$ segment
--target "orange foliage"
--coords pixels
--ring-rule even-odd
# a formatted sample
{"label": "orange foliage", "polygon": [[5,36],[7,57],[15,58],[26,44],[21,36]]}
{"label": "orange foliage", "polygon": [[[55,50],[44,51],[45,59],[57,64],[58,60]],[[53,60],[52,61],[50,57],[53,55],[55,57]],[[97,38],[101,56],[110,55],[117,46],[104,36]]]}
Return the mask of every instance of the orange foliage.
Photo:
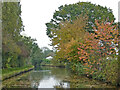
{"label": "orange foliage", "polygon": [[[86,32],[85,34],[84,43],[80,43],[78,48],[79,60],[82,61],[83,65],[87,66],[88,67],[89,67],[89,70],[87,67],[87,69],[86,73],[89,74],[87,73],[91,74],[98,69],[100,68],[98,67],[101,63],[102,58],[104,58],[114,54],[116,55],[117,51],[116,53],[115,47],[116,48],[118,44],[118,30],[116,26],[117,25],[113,25],[112,26],[113,22],[109,23],[103,23],[99,24],[98,21],[99,20],[96,20],[97,30],[95,26],[93,29],[94,29],[94,33],[90,33]],[[89,72],[87,71],[90,70]]]}

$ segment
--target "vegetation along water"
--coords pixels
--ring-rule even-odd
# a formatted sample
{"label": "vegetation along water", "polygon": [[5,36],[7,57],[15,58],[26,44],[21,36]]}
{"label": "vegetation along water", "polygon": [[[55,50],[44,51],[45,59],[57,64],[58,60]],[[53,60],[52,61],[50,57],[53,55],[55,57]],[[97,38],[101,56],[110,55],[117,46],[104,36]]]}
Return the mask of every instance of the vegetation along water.
{"label": "vegetation along water", "polygon": [[112,9],[98,5],[87,2],[80,2],[72,4],[66,5],[61,5],[58,10],[54,12],[53,17],[50,22],[46,22],[47,31],[46,32],[51,41],[51,46],[53,46],[52,50],[47,47],[39,47],[36,39],[31,38],[30,36],[26,36],[21,34],[24,30],[24,26],[21,17],[21,6],[20,2],[2,2],[2,18],[0,18],[2,21],[2,48],[0,48],[2,51],[2,87],[5,88],[115,88],[120,86],[120,49],[119,51],[120,45],[119,46],[120,39],[120,34],[118,33],[119,27],[119,22],[115,22],[115,18],[113,14]]}

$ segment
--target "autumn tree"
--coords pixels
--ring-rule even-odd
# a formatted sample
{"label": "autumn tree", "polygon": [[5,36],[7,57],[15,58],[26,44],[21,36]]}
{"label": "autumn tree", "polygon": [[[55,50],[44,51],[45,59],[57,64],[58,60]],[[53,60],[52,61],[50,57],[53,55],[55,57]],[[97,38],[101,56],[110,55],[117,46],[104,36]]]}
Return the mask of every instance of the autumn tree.
{"label": "autumn tree", "polygon": [[56,37],[52,39],[52,45],[56,47],[57,51],[56,56],[60,59],[66,59],[70,56],[68,55],[67,57],[67,53],[69,52],[66,51],[69,45],[69,43],[73,43],[71,42],[75,41],[77,42],[82,41],[82,37],[84,37],[85,30],[84,29],[86,25],[87,20],[87,16],[83,16],[85,17],[79,17],[74,21],[72,22],[74,23],[69,23],[71,22],[67,21],[60,23],[60,30],[58,30],[55,32],[53,33],[57,36]]}
{"label": "autumn tree", "polygon": [[81,14],[83,14],[83,16],[87,14],[88,16],[88,26],[86,28],[87,31],[92,32],[93,30],[93,28],[91,27],[95,26],[95,19],[103,20],[105,21],[107,17],[109,21],[115,20],[114,16],[111,9],[109,7],[109,9],[106,7],[101,7],[103,6],[93,4],[89,2],[78,2],[78,3],[66,5],[63,5],[58,8],[59,10],[54,13],[53,17],[50,22],[46,23],[47,29],[47,34],[50,38],[54,38],[55,36],[53,32],[57,31],[60,27],[60,23],[67,20],[73,22],[71,21],[76,19],[76,17],[77,17]]}
{"label": "autumn tree", "polygon": [[[82,61],[83,65],[86,66],[86,74],[91,75],[98,75],[97,79],[98,78],[103,78],[107,80],[108,81],[112,82],[114,84],[116,83],[118,72],[117,74],[118,67],[118,63],[117,65],[118,61],[116,60],[118,53],[118,29],[116,25],[113,25],[113,22],[109,23],[111,22],[103,22],[100,24],[96,19],[96,22],[97,28],[94,27],[94,29],[95,33],[91,33],[91,34],[87,32],[85,35],[87,37],[84,39],[84,43],[80,43],[80,45],[78,49],[79,50],[78,55],[79,53],[79,60]],[[111,69],[109,68],[113,67],[110,71],[107,69]],[[115,77],[112,77],[113,76]]]}

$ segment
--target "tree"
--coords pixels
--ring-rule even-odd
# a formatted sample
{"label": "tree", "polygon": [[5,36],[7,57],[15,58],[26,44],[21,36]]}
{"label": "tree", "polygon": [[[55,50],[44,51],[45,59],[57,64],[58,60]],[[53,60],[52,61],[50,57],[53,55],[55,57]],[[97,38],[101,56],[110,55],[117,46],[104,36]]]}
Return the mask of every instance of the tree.
{"label": "tree", "polygon": [[[118,52],[118,30],[117,25],[113,25],[113,22],[103,22],[100,24],[96,19],[95,23],[96,21],[97,28],[94,27],[94,29],[95,33],[91,33],[91,34],[87,32],[86,35],[85,33],[86,38],[84,38],[84,43],[80,43],[80,45],[78,49],[79,50],[78,55],[79,53],[79,59],[82,63],[85,67],[86,65],[85,71],[86,69],[86,74],[94,76],[100,79],[104,79],[104,80],[112,82],[114,84],[116,84],[118,75],[118,62],[117,58]],[[113,68],[110,70],[108,69]]]}
{"label": "tree", "polygon": [[79,44],[79,42],[82,42],[82,37],[84,37],[85,32],[84,28],[86,25],[87,20],[87,16],[81,17],[81,16],[79,17],[71,23],[69,21],[61,22],[60,25],[60,30],[58,30],[55,32],[56,36],[56,37],[52,39],[52,45],[56,47],[57,50],[55,58],[58,60],[65,61],[66,63],[66,60],[73,61],[77,58],[73,56],[76,54],[77,54],[77,47]]}
{"label": "tree", "polygon": [[43,57],[45,58],[51,55],[50,54],[50,53],[54,52],[47,47],[43,47],[41,48],[43,53]]}
{"label": "tree", "polygon": [[[21,6],[19,2],[4,2],[2,5],[2,32],[3,36],[2,41],[2,68],[20,67],[27,65],[30,65],[31,63],[31,57],[34,52],[33,47],[34,49],[36,45],[35,41],[37,40],[31,38],[31,37],[22,36],[20,33],[23,31],[24,31],[24,27],[21,19]],[[37,48],[38,50],[40,49],[38,48]],[[38,55],[40,53],[39,51]]]}
{"label": "tree", "polygon": [[12,2],[4,2],[6,3],[2,3],[2,37],[3,35],[2,42],[2,48],[3,46],[2,52],[3,60],[2,58],[3,65],[2,67],[4,68],[12,66],[10,65],[8,64],[12,61],[13,63],[13,61],[15,62],[11,65],[13,66],[17,66],[16,61],[18,56],[21,52],[21,50],[19,46],[18,46],[16,42],[18,42],[20,38],[21,37],[20,32],[23,31],[23,26],[21,18],[21,8],[20,3],[14,2],[10,3]]}
{"label": "tree", "polygon": [[107,8],[108,7],[103,7],[99,5],[92,4],[89,2],[78,2],[78,3],[66,5],[63,6],[63,5],[58,8],[59,10],[54,12],[53,19],[48,23],[46,23],[47,29],[47,34],[50,38],[54,38],[55,37],[54,32],[56,32],[60,27],[60,23],[67,20],[71,22],[77,17],[81,14],[83,14],[83,16],[87,14],[88,16],[88,27],[86,27],[86,30],[90,32],[93,32],[93,28],[91,27],[95,26],[95,19],[103,20],[105,21],[107,17],[109,21],[115,20],[113,13],[112,15],[112,10]]}

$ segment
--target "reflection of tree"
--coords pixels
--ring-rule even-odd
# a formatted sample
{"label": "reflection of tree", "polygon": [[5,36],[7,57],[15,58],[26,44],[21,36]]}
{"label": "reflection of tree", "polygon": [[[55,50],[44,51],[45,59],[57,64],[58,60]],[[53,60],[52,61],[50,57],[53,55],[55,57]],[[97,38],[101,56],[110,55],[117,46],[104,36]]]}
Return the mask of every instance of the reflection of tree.
{"label": "reflection of tree", "polygon": [[43,74],[40,72],[32,72],[30,75],[31,82],[31,86],[34,88],[37,88],[39,84],[39,81],[43,78]]}
{"label": "reflection of tree", "polygon": [[31,72],[27,78],[30,80],[32,88],[37,88],[42,80],[47,80],[51,77],[54,77],[54,79],[59,80],[63,80],[64,77],[68,75],[69,75],[69,73],[65,68],[61,68],[49,67],[38,67],[33,71]]}
{"label": "reflection of tree", "polygon": [[38,87],[40,81],[46,78],[46,79],[50,76],[51,76],[49,71],[41,70],[41,71],[37,69],[37,70],[32,72],[30,75],[32,87]]}
{"label": "reflection of tree", "polygon": [[40,70],[50,70],[51,67],[42,66],[42,67],[39,66],[34,69],[39,71]]}
{"label": "reflection of tree", "polygon": [[[50,79],[51,78],[52,78],[56,81],[62,81],[65,76],[69,75],[69,73],[65,68],[61,68],[49,67],[40,67],[36,68],[36,70],[26,73],[20,76],[14,80],[13,79],[13,78],[10,80],[14,82],[10,84],[10,86],[19,85],[17,86],[24,85],[21,87],[25,87],[28,86],[26,87],[39,88],[37,87],[41,84],[39,83],[42,83],[42,80],[46,80],[46,81]],[[8,82],[7,83],[8,85]]]}
{"label": "reflection of tree", "polygon": [[59,79],[63,79],[64,77],[69,75],[69,72],[64,68],[53,68],[51,69],[51,73],[54,77],[55,75],[55,78]]}
{"label": "reflection of tree", "polygon": [[37,70],[42,70],[44,69],[38,66],[34,69]]}

